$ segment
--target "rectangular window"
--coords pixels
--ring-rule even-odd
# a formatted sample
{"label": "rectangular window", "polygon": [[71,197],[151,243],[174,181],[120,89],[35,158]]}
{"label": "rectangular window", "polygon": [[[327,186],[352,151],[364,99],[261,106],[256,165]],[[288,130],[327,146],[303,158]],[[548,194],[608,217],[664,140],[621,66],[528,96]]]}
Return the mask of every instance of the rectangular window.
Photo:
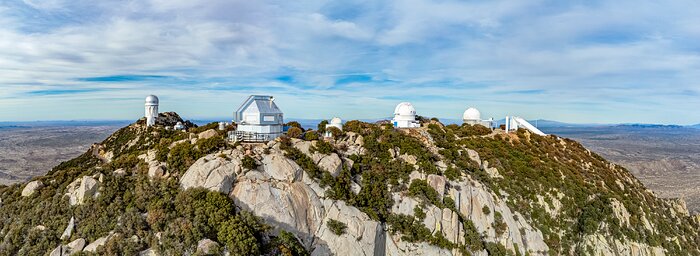
{"label": "rectangular window", "polygon": [[274,122],[275,120],[275,116],[271,115],[268,115],[264,116],[263,120],[267,122]]}

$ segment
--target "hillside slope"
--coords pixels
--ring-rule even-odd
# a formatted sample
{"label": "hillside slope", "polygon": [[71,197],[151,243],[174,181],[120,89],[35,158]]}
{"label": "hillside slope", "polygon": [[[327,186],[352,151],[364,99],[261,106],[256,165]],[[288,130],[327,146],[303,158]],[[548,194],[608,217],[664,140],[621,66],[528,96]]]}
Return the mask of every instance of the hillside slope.
{"label": "hillside slope", "polygon": [[[213,130],[216,124],[196,128],[190,123],[188,132],[168,131],[159,126],[147,128],[141,120],[120,130],[79,157],[55,167],[52,171],[27,183],[0,188],[0,255],[66,255],[70,254],[151,255],[259,254],[270,255],[682,255],[700,255],[699,218],[689,215],[682,200],[660,200],[623,168],[609,163],[574,141],[552,136],[542,137],[522,131],[510,135],[469,126],[444,126],[435,120],[424,124],[422,128],[405,130],[354,121],[345,124],[344,131],[331,141],[318,140],[318,132],[308,131],[297,138],[280,138],[265,144],[232,144],[224,141],[224,131]],[[182,120],[175,113],[166,113],[160,126]]]}

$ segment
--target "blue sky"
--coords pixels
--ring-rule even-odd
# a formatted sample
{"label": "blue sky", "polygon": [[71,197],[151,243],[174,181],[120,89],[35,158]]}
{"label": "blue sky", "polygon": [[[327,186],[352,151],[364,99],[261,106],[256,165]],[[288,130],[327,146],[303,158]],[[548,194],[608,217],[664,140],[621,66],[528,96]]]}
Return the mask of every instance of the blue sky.
{"label": "blue sky", "polygon": [[499,119],[507,115],[585,123],[617,123],[630,122],[692,124],[700,121],[700,1],[663,1],[627,0],[609,1],[456,1],[444,0],[348,1],[126,0],[7,0],[0,2],[0,121],[91,119],[136,119],[143,115],[143,98],[152,92],[161,98],[161,111],[174,111],[193,119],[229,117],[248,94],[273,94],[288,117],[358,119],[388,117],[400,101],[412,101],[420,115],[457,119],[468,106],[478,107],[484,116]]}

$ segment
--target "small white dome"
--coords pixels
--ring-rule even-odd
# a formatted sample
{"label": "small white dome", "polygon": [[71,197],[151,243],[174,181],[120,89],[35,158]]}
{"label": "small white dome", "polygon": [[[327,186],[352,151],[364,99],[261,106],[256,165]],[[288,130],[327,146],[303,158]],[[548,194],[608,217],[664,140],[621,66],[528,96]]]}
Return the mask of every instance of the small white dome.
{"label": "small white dome", "polygon": [[481,116],[480,111],[475,108],[471,107],[470,107],[464,112],[463,116],[463,120],[481,120]]}
{"label": "small white dome", "polygon": [[330,124],[335,125],[342,125],[342,120],[340,118],[336,117],[335,117],[331,119]]}
{"label": "small white dome", "polygon": [[157,96],[153,95],[150,95],[146,97],[145,102],[146,105],[157,105],[159,104],[159,100]]}
{"label": "small white dome", "polygon": [[407,102],[402,102],[396,106],[394,113],[395,115],[408,116],[414,116],[416,115],[416,111],[414,107],[411,103]]}

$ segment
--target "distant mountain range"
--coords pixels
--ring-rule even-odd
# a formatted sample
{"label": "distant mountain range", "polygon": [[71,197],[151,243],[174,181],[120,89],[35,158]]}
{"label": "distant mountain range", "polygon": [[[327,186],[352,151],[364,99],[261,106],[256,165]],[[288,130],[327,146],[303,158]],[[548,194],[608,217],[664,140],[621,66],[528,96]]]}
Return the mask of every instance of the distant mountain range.
{"label": "distant mountain range", "polygon": [[[129,123],[129,121],[123,120],[71,120],[59,121],[0,121],[0,129],[26,128],[31,127],[54,126],[122,126]],[[621,127],[644,128],[687,128],[700,129],[700,124],[690,125],[678,125],[631,123],[616,124],[576,123],[569,123],[543,119],[527,120],[535,126],[541,128],[566,127]],[[324,119],[310,119],[286,118],[287,121],[296,121],[300,123],[302,127],[316,129],[318,123]],[[224,121],[230,122],[230,118],[223,118],[221,119],[193,119],[192,121],[198,125],[202,125],[213,122]],[[461,124],[463,120],[459,119],[438,118],[441,122],[447,125],[452,124]],[[360,119],[360,121],[372,123],[381,120],[390,120],[391,117],[367,119]],[[494,120],[495,125],[505,124],[505,119]]]}

